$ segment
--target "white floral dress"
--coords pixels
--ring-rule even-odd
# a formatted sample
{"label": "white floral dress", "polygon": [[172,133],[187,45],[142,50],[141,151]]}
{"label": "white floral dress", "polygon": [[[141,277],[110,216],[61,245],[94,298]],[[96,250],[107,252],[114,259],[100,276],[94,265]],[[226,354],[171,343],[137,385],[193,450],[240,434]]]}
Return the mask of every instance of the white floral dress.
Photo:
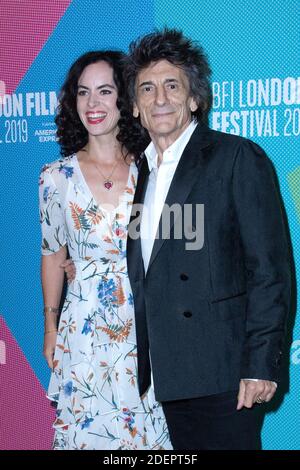
{"label": "white floral dress", "polygon": [[76,154],[45,166],[42,170],[40,178],[40,213],[42,232],[42,255],[50,255],[66,244],[76,266],[76,278],[69,285],[59,323],[53,370],[48,391],[49,398],[57,402],[57,412],[54,424],[55,432],[53,449],[171,449],[168,431],[161,405],[155,400],[152,386],[143,401],[139,396],[137,382],[137,357],[133,299],[127,272],[126,251],[127,230],[138,171],[134,163],[130,165],[127,187],[120,199],[120,204],[110,213],[96,203],[81,172]]}

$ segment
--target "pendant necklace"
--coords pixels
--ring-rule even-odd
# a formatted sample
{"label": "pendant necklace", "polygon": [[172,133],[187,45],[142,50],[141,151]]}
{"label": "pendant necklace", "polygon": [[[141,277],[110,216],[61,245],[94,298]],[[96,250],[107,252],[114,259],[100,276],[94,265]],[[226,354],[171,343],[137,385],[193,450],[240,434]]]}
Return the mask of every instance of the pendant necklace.
{"label": "pendant necklace", "polygon": [[107,177],[104,175],[100,169],[97,164],[95,164],[96,168],[104,179],[103,186],[104,186],[106,190],[110,190],[113,186],[114,183],[113,182],[111,178],[116,168],[120,162],[120,159],[118,159],[116,163],[115,163],[111,172]]}

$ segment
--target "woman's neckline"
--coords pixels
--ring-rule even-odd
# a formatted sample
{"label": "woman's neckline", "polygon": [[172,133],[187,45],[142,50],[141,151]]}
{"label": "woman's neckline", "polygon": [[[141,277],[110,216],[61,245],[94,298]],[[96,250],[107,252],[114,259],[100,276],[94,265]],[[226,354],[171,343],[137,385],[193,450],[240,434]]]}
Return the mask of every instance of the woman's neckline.
{"label": "woman's neckline", "polygon": [[117,211],[119,207],[123,204],[124,194],[126,193],[126,189],[129,185],[132,172],[133,165],[136,163],[132,162],[129,165],[128,177],[124,191],[120,194],[119,199],[120,203],[116,206],[113,206],[113,204],[106,204],[107,207],[112,207],[112,209],[111,210],[107,210],[103,204],[101,202],[97,201],[93,194],[91,190],[81,169],[79,160],[76,153],[74,153],[74,158],[78,171],[80,177],[89,195],[93,200],[98,208],[107,213],[113,213]]}

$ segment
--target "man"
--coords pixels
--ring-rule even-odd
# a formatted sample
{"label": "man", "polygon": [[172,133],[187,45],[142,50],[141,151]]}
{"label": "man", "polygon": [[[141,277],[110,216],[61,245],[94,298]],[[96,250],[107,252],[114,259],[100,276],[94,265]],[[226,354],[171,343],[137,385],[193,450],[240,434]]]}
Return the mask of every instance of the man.
{"label": "man", "polygon": [[[128,240],[128,269],[134,297],[138,347],[139,387],[142,395],[150,384],[152,370],[156,398],[162,402],[174,449],[259,449],[261,420],[258,405],[269,401],[275,393],[290,293],[289,256],[279,199],[270,162],[261,148],[247,139],[210,130],[206,125],[211,102],[211,92],[209,83],[210,69],[203,50],[176,30],[166,29],[146,36],[131,45],[125,72],[135,116],[148,131],[152,141],[146,150],[141,164]],[[166,218],[174,204],[183,210],[176,213],[169,225],[169,232],[164,227]],[[191,208],[186,227],[185,208]],[[191,235],[195,235],[195,247],[191,242]],[[178,236],[181,226],[182,237]]]}

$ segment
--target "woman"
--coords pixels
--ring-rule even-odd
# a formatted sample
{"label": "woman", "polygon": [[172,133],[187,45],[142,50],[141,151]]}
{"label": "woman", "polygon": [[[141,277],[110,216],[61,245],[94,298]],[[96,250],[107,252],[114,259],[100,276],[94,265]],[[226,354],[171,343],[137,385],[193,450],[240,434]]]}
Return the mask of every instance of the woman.
{"label": "woman", "polygon": [[[56,123],[63,158],[44,167],[40,179],[40,209],[42,232],[42,279],[45,319],[44,355],[52,371],[48,394],[50,399],[57,402],[57,414],[54,426],[55,430],[54,449],[171,449],[167,428],[161,406],[155,401],[152,387],[142,401],[139,396],[137,384],[136,342],[133,300],[127,273],[126,252],[127,227],[137,178],[137,171],[134,159],[144,144],[126,107],[126,99],[122,77],[122,53],[114,51],[86,53],[72,65],[62,90]],[[69,285],[57,328],[57,320],[64,276],[61,266],[66,260],[67,250],[75,263],[76,277]]]}

